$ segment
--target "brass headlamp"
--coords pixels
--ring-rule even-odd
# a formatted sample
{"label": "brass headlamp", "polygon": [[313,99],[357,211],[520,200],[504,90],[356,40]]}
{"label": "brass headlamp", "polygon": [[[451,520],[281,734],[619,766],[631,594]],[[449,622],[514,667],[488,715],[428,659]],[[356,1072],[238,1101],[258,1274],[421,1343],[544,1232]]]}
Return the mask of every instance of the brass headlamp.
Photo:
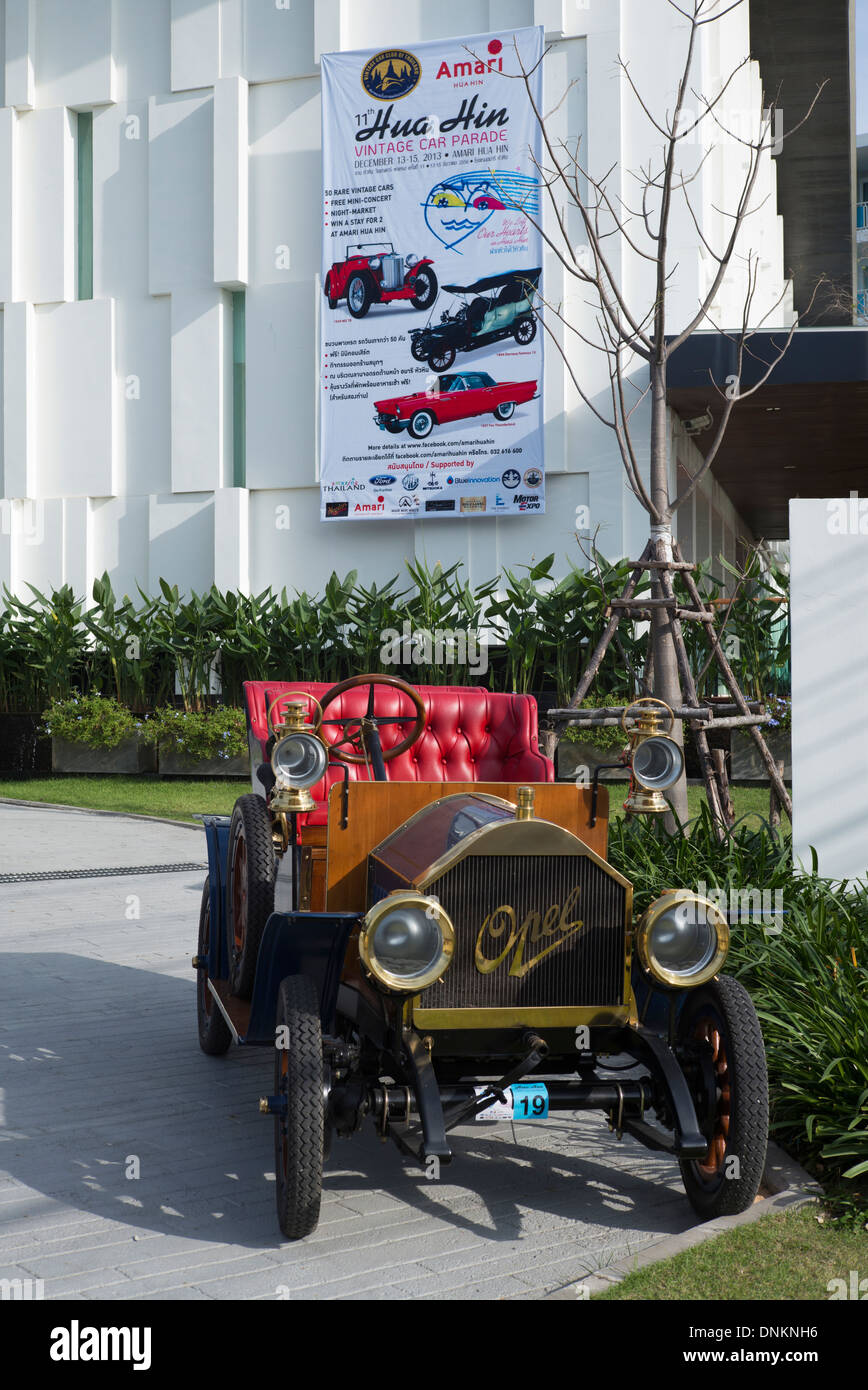
{"label": "brass headlamp", "polygon": [[[284,707],[281,723],[273,727],[276,738],[271,757],[271,764],[276,784],[271,799],[271,808],[277,812],[307,812],[315,809],[316,804],[309,789],[324,777],[328,762],[328,751],[318,732],[322,716],[318,703],[314,701],[319,712],[316,724],[310,725],[306,702],[300,700],[289,700]],[[287,698],[282,695],[272,703],[269,716],[277,703]]]}
{"label": "brass headlamp", "polygon": [[[674,724],[674,713],[665,702],[651,697],[644,697],[625,708],[621,718],[621,726],[630,737],[629,760],[633,782],[629,795],[624,804],[624,811],[637,814],[664,813],[669,809],[662,792],[672,786],[682,775],[684,764],[683,750],[669,735]],[[659,728],[661,718],[656,709],[647,707],[660,705],[669,715],[669,726],[664,735]],[[634,721],[629,729],[626,722],[629,716]]]}

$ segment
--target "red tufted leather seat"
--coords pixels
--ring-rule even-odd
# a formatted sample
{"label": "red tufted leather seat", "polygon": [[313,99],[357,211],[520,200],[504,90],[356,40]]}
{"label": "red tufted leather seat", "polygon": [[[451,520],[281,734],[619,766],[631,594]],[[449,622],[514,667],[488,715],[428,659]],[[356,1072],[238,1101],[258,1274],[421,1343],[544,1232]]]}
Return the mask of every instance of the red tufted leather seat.
{"label": "red tufted leather seat", "polygon": [[[416,686],[427,711],[427,725],[416,743],[385,765],[389,781],[462,782],[554,781],[554,764],[537,750],[537,705],[532,696],[494,693],[482,687]],[[332,687],[328,683],[301,681],[253,681],[244,683],[244,688],[252,762],[264,760],[268,733],[266,709],[278,696],[301,691],[319,700]],[[361,686],[344,693],[329,706],[325,719],[350,716],[360,719],[367,707],[369,687]],[[415,715],[412,703],[402,691],[380,686],[376,691],[375,713],[380,716]],[[327,789],[343,776],[339,769],[329,769],[325,779],[311,789],[318,808],[300,819],[314,825],[327,823]],[[398,744],[410,729],[410,724],[382,725],[380,735],[384,751]],[[370,774],[364,764],[349,764],[350,780],[368,780]],[[324,740],[333,743],[344,735],[339,725],[323,725]],[[273,714],[280,715],[282,701]]]}

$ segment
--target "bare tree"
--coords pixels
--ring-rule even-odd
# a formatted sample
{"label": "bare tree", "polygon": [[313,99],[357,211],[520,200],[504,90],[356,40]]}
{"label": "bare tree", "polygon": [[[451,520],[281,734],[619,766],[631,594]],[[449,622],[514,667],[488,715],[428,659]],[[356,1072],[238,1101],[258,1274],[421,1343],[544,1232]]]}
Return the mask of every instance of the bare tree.
{"label": "bare tree", "polygon": [[[619,60],[620,74],[660,142],[658,152],[633,175],[637,189],[630,207],[620,192],[610,192],[617,165],[596,177],[582,163],[579,138],[573,144],[550,135],[551,116],[538,109],[531,80],[535,68],[525,70],[516,44],[520,73],[542,134],[542,156],[536,167],[552,213],[549,229],[525,211],[568,275],[588,291],[594,327],[570,322],[561,306],[536,293],[546,312],[540,319],[579,397],[596,418],[614,432],[629,487],[649,515],[654,558],[662,567],[673,560],[672,522],[678,508],[690,499],[719,453],[733,409],[763,386],[786,351],[799,320],[793,313],[768,359],[761,362],[751,350],[751,338],[783,311],[788,285],[764,313],[758,313],[759,257],[746,243],[750,219],[766,200],[757,196],[760,174],[772,148],[807,121],[825,84],[820,85],[808,110],[789,131],[780,132],[776,100],[764,102],[748,137],[726,125],[727,93],[750,57],[737,64],[712,95],[699,92],[690,83],[705,29],[739,7],[744,0],[665,0],[686,22],[686,49],[672,109],[657,114],[634,82],[628,63]],[[721,406],[716,428],[701,464],[680,492],[671,491],[666,375],[670,358],[699,328],[717,328],[714,307],[719,290],[738,272],[745,286],[741,320],[728,335],[734,343],[735,379],[709,383]],[[709,285],[686,323],[672,332],[667,309],[677,267],[670,250],[673,213],[677,203],[685,206],[703,254],[715,269]],[[717,208],[726,230],[716,245],[691,201],[691,187],[721,136],[742,150],[743,179],[730,208]],[[673,595],[671,570],[652,567],[651,651],[654,694],[674,708],[683,705],[673,625],[679,621],[674,608],[663,606]],[[609,250],[618,239],[628,252],[650,264],[653,292],[648,303],[632,304]],[[572,360],[577,341],[604,354],[610,404],[603,410],[585,389]],[[647,475],[642,464],[635,416],[647,400],[651,412]],[[687,818],[686,781],[683,777],[670,798],[680,820]],[[569,232],[575,213],[576,209],[585,243],[577,247]],[[754,384],[745,389],[741,383],[747,357],[752,357]],[[692,167],[686,167],[690,144],[700,146]],[[551,324],[555,318],[563,325],[562,341]],[[672,735],[683,740],[680,721]]]}

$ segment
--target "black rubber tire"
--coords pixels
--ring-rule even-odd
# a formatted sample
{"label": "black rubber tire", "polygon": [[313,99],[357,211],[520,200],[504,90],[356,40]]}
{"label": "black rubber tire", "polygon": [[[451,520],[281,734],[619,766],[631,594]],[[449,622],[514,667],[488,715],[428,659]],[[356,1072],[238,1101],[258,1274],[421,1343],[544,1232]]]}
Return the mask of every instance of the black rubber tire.
{"label": "black rubber tire", "polygon": [[536,335],[537,328],[535,318],[522,318],[516,324],[513,330],[513,335],[516,341],[522,345],[526,345],[533,341]]}
{"label": "black rubber tire", "polygon": [[402,424],[396,420],[386,420],[386,431],[392,434],[399,434],[402,432],[403,428]]}
{"label": "black rubber tire", "polygon": [[515,410],[515,402],[503,402],[498,405],[493,413],[496,419],[502,421],[508,420],[513,414]]}
{"label": "black rubber tire", "polygon": [[[221,1012],[207,987],[208,971],[200,966],[197,970],[197,1013],[199,1044],[204,1053],[215,1056],[224,1055],[232,1043],[232,1034]],[[200,912],[197,953],[200,959],[207,957],[210,937],[210,886],[207,878],[203,890]]]}
{"label": "black rubber tire", "polygon": [[427,360],[430,368],[433,372],[438,373],[448,371],[455,361],[456,353],[454,349],[450,347],[446,347],[441,349],[435,349],[429,352]]}
{"label": "black rubber tire", "polygon": [[427,359],[427,349],[422,338],[417,336],[411,339],[410,348],[411,354],[416,361],[423,362]]}
{"label": "black rubber tire", "polygon": [[423,295],[416,294],[411,299],[411,303],[416,310],[423,310],[429,308],[435,301],[439,287],[436,275],[430,266],[426,266],[418,272],[414,284],[417,286],[424,282],[429,286]]}
{"label": "black rubber tire", "polygon": [[288,1239],[300,1239],[313,1232],[319,1220],[325,1140],[325,1103],[323,1082],[324,1074],[318,992],[308,976],[287,976],[281,983],[277,1000],[276,1028],[288,1030],[288,1047],[276,1047],[274,1094],[286,1097],[286,1112],[275,1116],[275,1165],[277,1213],[281,1230]]}
{"label": "black rubber tire", "polygon": [[[720,1042],[714,1069],[719,1076],[722,1065],[729,1087],[728,1103],[717,1087],[716,1117],[729,1116],[724,1140],[721,1125],[716,1126],[718,1146],[723,1138],[723,1147],[714,1172],[702,1171],[703,1160],[680,1160],[680,1168],[687,1196],[695,1211],[705,1220],[743,1212],[753,1203],[764,1172],[768,1138],[769,1109],[766,1057],[759,1021],[748,992],[736,979],[723,975],[689,994],[679,1021],[679,1041],[683,1043],[707,1029],[718,1031]],[[704,1108],[700,1097],[696,1108],[702,1125]],[[711,1143],[705,1161],[709,1166],[714,1162]],[[735,1168],[739,1176],[727,1176],[727,1168]]]}
{"label": "black rubber tire", "polygon": [[[232,994],[249,1000],[253,991],[259,947],[266,923],[274,908],[274,892],[276,865],[270,817],[264,799],[252,793],[240,797],[235,803],[230,824],[227,858],[227,917],[229,941],[229,989]],[[242,904],[245,919],[240,925],[236,920],[235,904]]]}
{"label": "black rubber tire", "polygon": [[432,411],[428,409],[423,409],[415,412],[410,419],[408,429],[411,436],[416,439],[424,439],[430,435],[436,423],[436,419]]}
{"label": "black rubber tire", "polygon": [[338,305],[338,299],[332,296],[330,290],[330,276],[327,275],[324,289],[327,299],[329,310],[335,310]]}
{"label": "black rubber tire", "polygon": [[[346,293],[347,306],[350,314],[357,319],[366,315],[374,298],[374,294],[369,275],[356,272],[347,282]],[[358,304],[354,308],[353,301],[353,287],[358,281],[362,288],[362,295]]]}

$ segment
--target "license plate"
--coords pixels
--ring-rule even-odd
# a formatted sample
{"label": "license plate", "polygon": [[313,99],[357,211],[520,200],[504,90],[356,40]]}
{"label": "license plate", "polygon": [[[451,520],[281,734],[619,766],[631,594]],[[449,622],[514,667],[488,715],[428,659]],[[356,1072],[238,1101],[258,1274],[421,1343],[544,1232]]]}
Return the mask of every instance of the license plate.
{"label": "license plate", "polygon": [[[546,1086],[541,1083],[521,1083],[509,1087],[505,1092],[505,1102],[496,1100],[484,1110],[476,1115],[476,1120],[488,1122],[507,1121],[518,1121],[544,1119],[548,1117],[548,1095]],[[475,1087],[477,1096],[483,1095],[488,1087]]]}

